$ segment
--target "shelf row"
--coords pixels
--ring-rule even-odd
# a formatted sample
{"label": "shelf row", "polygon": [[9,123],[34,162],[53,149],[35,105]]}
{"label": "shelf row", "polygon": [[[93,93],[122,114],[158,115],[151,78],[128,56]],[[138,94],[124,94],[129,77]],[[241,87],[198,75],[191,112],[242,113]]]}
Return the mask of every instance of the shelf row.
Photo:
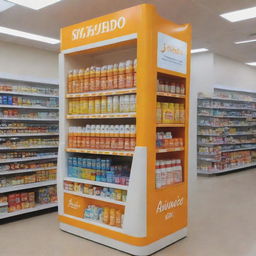
{"label": "shelf row", "polygon": [[38,121],[42,122],[40,121],[55,122],[59,122],[59,119],[49,118],[28,118],[16,117],[12,117],[0,116],[1,121],[2,120],[19,121]]}
{"label": "shelf row", "polygon": [[[7,137],[29,137],[44,136],[57,136],[60,134],[58,133],[8,133],[6,134],[0,134],[0,138]],[[18,129],[20,128],[15,128]]]}
{"label": "shelf row", "polygon": [[199,142],[198,145],[199,146],[211,146],[226,145],[233,145],[248,144],[256,144],[256,142],[245,142],[229,143],[225,142],[217,143],[203,143]]}
{"label": "shelf row", "polygon": [[57,155],[53,154],[53,155],[44,156],[32,157],[16,158],[2,159],[0,159],[0,164],[5,163],[20,162],[31,161],[40,160],[53,159],[57,159]]}
{"label": "shelf row", "polygon": [[58,146],[57,145],[51,146],[52,145],[48,145],[44,146],[29,146],[13,147],[0,147],[0,150],[13,150],[28,149],[47,149],[54,148],[58,148]]}
{"label": "shelf row", "polygon": [[59,108],[57,107],[52,107],[36,106],[27,106],[11,105],[0,105],[0,108],[8,108],[23,109],[38,109],[53,110],[59,110]]}
{"label": "shelf row", "polygon": [[247,102],[252,103],[256,103],[256,101],[254,100],[248,100],[236,99],[232,99],[217,97],[200,97],[197,99],[202,100],[218,100],[229,101],[240,102],[244,102],[249,103]]}
{"label": "shelf row", "polygon": [[227,134],[200,134],[200,133],[196,135],[200,136],[215,137],[221,137],[225,136],[225,137],[240,136],[256,136],[256,133],[237,133],[231,134],[233,133]]}
{"label": "shelf row", "polygon": [[57,98],[60,96],[49,94],[50,95],[35,93],[22,92],[16,91],[0,91],[0,94],[15,95],[29,96],[36,97],[40,97],[53,98]]}
{"label": "shelf row", "polygon": [[[255,147],[241,148],[237,149],[221,150],[218,152],[219,154],[222,153],[230,152],[241,151],[248,150],[252,150],[256,149],[256,145]],[[214,156],[218,155],[217,153],[211,154],[213,153],[207,154],[209,153],[204,153],[206,154],[198,152],[198,155],[205,156]]]}
{"label": "shelf row", "polygon": [[24,173],[34,172],[38,171],[49,170],[57,168],[57,166],[53,166],[49,167],[42,168],[42,167],[37,168],[23,169],[12,170],[6,171],[0,171],[0,176],[7,175],[17,174]]}

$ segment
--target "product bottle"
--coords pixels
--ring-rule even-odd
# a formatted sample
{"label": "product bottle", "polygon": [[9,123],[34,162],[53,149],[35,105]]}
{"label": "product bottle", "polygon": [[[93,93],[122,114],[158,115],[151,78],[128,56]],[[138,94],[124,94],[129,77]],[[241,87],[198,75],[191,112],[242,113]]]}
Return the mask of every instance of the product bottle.
{"label": "product bottle", "polygon": [[183,177],[181,176],[183,176],[182,171],[181,161],[182,160],[178,159],[176,161],[177,168],[176,166],[177,170],[176,168],[177,174],[176,179],[176,183],[181,183],[183,181]]}
{"label": "product bottle", "polygon": [[100,125],[100,144],[99,148],[102,149],[106,148],[105,147],[105,125]]}
{"label": "product bottle", "polygon": [[126,83],[125,76],[125,62],[120,62],[118,68],[118,78],[119,84],[118,88],[120,89],[125,88]]}
{"label": "product bottle", "polygon": [[160,160],[161,177],[161,186],[166,186],[166,177],[167,171],[165,167],[164,161],[162,160]]}
{"label": "product bottle", "polygon": [[95,83],[96,79],[95,74],[96,76],[95,72],[96,74],[96,68],[95,66],[91,66],[90,68],[89,79],[89,90],[91,91],[95,91]]}
{"label": "product bottle", "polygon": [[125,131],[124,136],[125,134],[124,145],[124,150],[130,150],[130,125],[125,125]]}
{"label": "product bottle", "polygon": [[160,164],[160,160],[157,160],[156,163],[156,168],[155,166],[156,170],[156,189],[162,188],[161,187],[161,173]]}
{"label": "product bottle", "polygon": [[110,125],[106,125],[105,128],[105,147],[103,148],[108,149],[112,148],[111,147],[111,142],[110,129]]}
{"label": "product bottle", "polygon": [[174,110],[175,108],[174,112],[175,114],[174,119],[174,123],[179,123],[180,121],[180,112],[179,114],[180,110],[180,107],[178,103],[175,103],[174,106]]}
{"label": "product bottle", "polygon": [[113,89],[117,89],[118,87],[118,64],[114,64],[113,67]]}
{"label": "product bottle", "polygon": [[73,72],[71,69],[68,73],[68,93],[73,93],[72,82],[73,76]]}
{"label": "product bottle", "polygon": [[96,126],[95,125],[91,125],[90,140],[90,148],[95,149],[95,145],[96,143],[95,138],[95,134]]}
{"label": "product bottle", "polygon": [[100,67],[96,67],[95,70],[95,91],[99,91],[101,89],[100,82],[101,82],[100,77],[101,68]]}
{"label": "product bottle", "polygon": [[89,97],[88,102],[89,100],[88,105],[88,113],[91,114],[95,114],[95,101],[94,97]]}
{"label": "product bottle", "polygon": [[135,150],[136,142],[136,125],[130,125],[130,148],[131,150]]}
{"label": "product bottle", "polygon": [[108,68],[107,71],[107,88],[108,90],[112,90],[113,88],[113,65],[108,65],[107,68]]}
{"label": "product bottle", "polygon": [[89,90],[89,78],[90,68],[86,68],[84,71],[84,77],[83,88],[83,92],[88,92]]}
{"label": "product bottle", "polygon": [[119,127],[119,131],[118,146],[118,150],[123,150],[124,148],[124,142],[125,138],[124,140],[125,131],[125,127],[124,125],[120,125]]}
{"label": "product bottle", "polygon": [[108,96],[107,99],[107,112],[109,113],[113,113],[113,96]]}
{"label": "product bottle", "polygon": [[174,123],[175,121],[175,110],[174,105],[173,103],[169,103],[168,106],[169,110],[168,108],[168,118],[167,116],[168,123]]}
{"label": "product bottle", "polygon": [[125,72],[126,76],[126,88],[130,88],[133,87],[133,62],[131,60],[127,60],[126,63],[126,68]]}
{"label": "product bottle", "polygon": [[95,128],[95,148],[98,149],[100,148],[100,136],[101,126],[100,125],[96,125]]}
{"label": "product bottle", "polygon": [[184,104],[180,104],[179,115],[180,119],[179,117],[180,123],[184,123],[185,121],[185,113]]}
{"label": "product bottle", "polygon": [[157,114],[156,112],[157,116],[157,123],[159,124],[163,121],[161,120],[162,118],[162,114],[161,103],[159,102],[157,102]]}
{"label": "product bottle", "polygon": [[95,114],[100,114],[101,112],[101,97],[95,97]]}
{"label": "product bottle", "polygon": [[106,90],[107,88],[107,67],[106,65],[101,67],[101,72],[100,76],[101,82],[100,81],[101,86],[101,90]]}
{"label": "product bottle", "polygon": [[130,94],[129,105],[130,105],[128,113],[129,112],[136,112],[136,95],[132,94],[131,96]]}
{"label": "product bottle", "polygon": [[133,87],[136,87],[137,83],[137,59],[135,59],[133,63],[133,68],[134,72],[133,79]]}
{"label": "product bottle", "polygon": [[161,103],[162,115],[162,120],[164,124],[170,123],[172,118],[171,113],[172,115],[171,108],[169,111],[169,108],[168,103]]}
{"label": "product bottle", "polygon": [[119,96],[114,96],[113,99],[113,113],[119,113],[120,112],[119,105]]}

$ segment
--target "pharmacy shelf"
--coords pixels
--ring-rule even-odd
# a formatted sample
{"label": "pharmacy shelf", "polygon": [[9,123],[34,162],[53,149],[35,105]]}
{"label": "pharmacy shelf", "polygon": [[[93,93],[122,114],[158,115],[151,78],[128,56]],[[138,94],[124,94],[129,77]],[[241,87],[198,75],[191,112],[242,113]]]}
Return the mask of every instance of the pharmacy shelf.
{"label": "pharmacy shelf", "polygon": [[52,95],[41,94],[35,93],[22,92],[14,91],[0,91],[0,94],[13,95],[20,95],[25,96],[40,97],[53,98],[57,98],[60,96]]}
{"label": "pharmacy shelf", "polygon": [[[8,202],[3,202],[5,203],[0,203],[0,207],[7,206],[8,204]],[[1,217],[1,212],[0,215]]]}
{"label": "pharmacy shelf", "polygon": [[39,182],[24,184],[12,186],[4,187],[0,188],[0,193],[4,193],[16,191],[21,190],[29,189],[34,188],[47,186],[51,185],[55,185],[57,184],[56,180],[49,180],[47,181]]}
{"label": "pharmacy shelf", "polygon": [[0,213],[0,219],[3,219],[15,216],[24,214],[38,211],[46,209],[53,208],[58,206],[57,203],[50,203],[46,204],[39,204],[32,208],[29,208],[13,212],[7,213]]}
{"label": "pharmacy shelf", "polygon": [[135,112],[131,112],[129,113],[118,113],[100,114],[88,114],[84,115],[80,114],[76,115],[67,115],[67,119],[97,119],[120,118],[134,118],[136,117],[136,113]]}
{"label": "pharmacy shelf", "polygon": [[246,110],[255,112],[256,110],[252,108],[248,108],[236,107],[220,107],[214,106],[212,107],[198,106],[198,108],[205,109],[223,109],[228,111],[231,110]]}
{"label": "pharmacy shelf", "polygon": [[207,117],[222,118],[230,118],[245,119],[250,118],[252,117],[240,116],[224,116],[212,115],[208,115],[198,114],[198,117]]}
{"label": "pharmacy shelf", "polygon": [[180,94],[176,94],[164,92],[157,92],[157,96],[169,97],[174,98],[181,98],[183,99],[187,96]]}
{"label": "pharmacy shelf", "polygon": [[173,152],[180,151],[184,151],[184,147],[179,147],[175,148],[163,149],[158,149],[157,148],[156,153],[160,153]]}
{"label": "pharmacy shelf", "polygon": [[241,165],[236,167],[223,169],[224,170],[214,170],[209,172],[200,170],[197,171],[198,174],[208,175],[212,175],[224,173],[231,172],[237,170],[251,167],[255,167],[256,166],[256,162],[248,164],[244,165]]}
{"label": "pharmacy shelf", "polygon": [[238,102],[255,103],[256,101],[252,100],[248,100],[236,99],[232,99],[217,97],[200,97],[197,99],[202,100],[218,100],[229,101]]}
{"label": "pharmacy shelf", "polygon": [[64,178],[64,181],[68,181],[72,182],[81,183],[85,184],[98,186],[111,188],[124,190],[128,190],[128,186],[124,185],[117,184],[104,182],[95,181],[83,179],[68,177]]}
{"label": "pharmacy shelf", "polygon": [[240,124],[239,126],[239,124],[233,125],[219,125],[218,127],[218,125],[198,124],[198,126],[205,127],[217,128],[232,127],[251,127],[256,126],[256,124],[250,124],[244,125]]}
{"label": "pharmacy shelf", "polygon": [[245,142],[229,143],[223,142],[221,143],[198,143],[198,146],[211,146],[226,145],[232,145],[247,144],[255,144],[256,142]]}
{"label": "pharmacy shelf", "polygon": [[23,173],[27,173],[39,171],[48,170],[56,169],[57,167],[58,166],[53,166],[51,167],[47,167],[43,168],[43,167],[27,169],[20,169],[14,170],[4,171],[0,171],[0,176],[7,175],[18,174]]}
{"label": "pharmacy shelf", "polygon": [[95,220],[85,219],[81,218],[66,214],[63,214],[63,216],[76,220],[89,224],[90,224],[101,227],[107,229],[121,233],[123,232],[122,229],[122,228],[117,227],[108,225]]}
{"label": "pharmacy shelf", "polygon": [[0,130],[10,130],[15,129],[16,130],[27,129],[27,127],[0,127]]}
{"label": "pharmacy shelf", "polygon": [[221,160],[211,159],[213,158],[208,158],[198,157],[198,160],[210,162],[221,162]]}
{"label": "pharmacy shelf", "polygon": [[0,105],[0,108],[8,108],[23,109],[37,109],[52,110],[59,110],[59,108],[57,107],[52,107],[36,106],[27,106],[11,105]]}
{"label": "pharmacy shelf", "polygon": [[56,146],[49,146],[51,145],[47,146],[42,146],[38,145],[40,146],[34,146],[30,147],[32,146],[28,147],[30,146],[24,147],[0,147],[0,150],[13,150],[28,149],[47,149],[54,148],[58,148],[57,144]]}
{"label": "pharmacy shelf", "polygon": [[157,124],[156,127],[185,127],[185,124]]}
{"label": "pharmacy shelf", "polygon": [[8,134],[0,134],[0,138],[5,137],[29,137],[44,136],[57,136],[60,134],[58,133],[12,133],[12,134],[10,133]]}
{"label": "pharmacy shelf", "polygon": [[234,134],[198,134],[198,136],[202,136],[213,137],[221,137],[225,136],[225,137],[240,136],[256,136],[256,133],[236,133]]}
{"label": "pharmacy shelf", "polygon": [[1,116],[0,118],[1,120],[20,121],[41,121],[39,122],[43,121],[56,122],[60,121],[58,120],[60,119],[51,119],[51,118],[49,119],[45,118],[47,119],[33,118],[21,118],[9,117],[5,117]]}
{"label": "pharmacy shelf", "polygon": [[222,153],[229,152],[241,151],[248,150],[252,150],[256,149],[256,147],[249,147],[247,148],[233,149],[225,150],[221,150]]}
{"label": "pharmacy shelf", "polygon": [[110,199],[106,197],[91,195],[81,193],[72,191],[64,190],[64,193],[66,193],[78,196],[87,198],[95,200],[103,201],[109,203],[125,206],[127,204],[124,202],[115,200],[111,199]]}
{"label": "pharmacy shelf", "polygon": [[71,148],[67,148],[66,151],[68,152],[81,153],[96,154],[105,155],[109,155],[126,156],[133,156],[134,152],[132,151],[119,151],[103,150],[95,150],[85,149]]}
{"label": "pharmacy shelf", "polygon": [[47,156],[34,157],[16,158],[4,159],[0,159],[0,164],[4,163],[19,162],[24,162],[39,160],[53,159],[57,159],[57,155],[49,155]]}
{"label": "pharmacy shelf", "polygon": [[83,93],[76,93],[68,94],[67,93],[66,98],[74,98],[87,97],[102,96],[115,95],[132,94],[136,93],[136,88],[127,88],[125,89],[106,90],[94,91]]}

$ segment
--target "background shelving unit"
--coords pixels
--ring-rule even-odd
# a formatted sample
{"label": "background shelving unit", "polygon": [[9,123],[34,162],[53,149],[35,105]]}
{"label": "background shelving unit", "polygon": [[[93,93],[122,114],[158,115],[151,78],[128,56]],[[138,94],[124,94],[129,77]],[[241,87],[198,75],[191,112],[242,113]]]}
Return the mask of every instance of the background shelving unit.
{"label": "background shelving unit", "polygon": [[11,75],[0,73],[0,144],[0,220],[28,213],[35,212],[50,208],[57,207],[56,186],[56,175],[59,128],[58,121],[58,105],[59,89],[56,81],[42,80],[25,77],[18,77]]}
{"label": "background shelving unit", "polygon": [[199,94],[198,101],[198,170],[198,174],[203,174],[212,175],[229,172],[237,170],[256,166],[256,92],[249,92],[239,91],[223,88],[214,88],[214,97],[204,97]]}
{"label": "background shelving unit", "polygon": [[[177,25],[160,17],[152,5],[144,4],[62,29],[62,51],[59,58],[60,68],[60,124],[63,128],[60,132],[60,141],[58,157],[58,195],[60,228],[65,231],[118,249],[136,255],[148,255],[186,236],[187,232],[188,132],[190,58],[191,25]],[[137,59],[133,64],[133,76],[137,79],[133,87],[127,82],[124,87],[106,90],[103,85],[107,80],[111,85],[112,77],[101,68],[96,78],[97,67],[119,63],[118,82],[123,80],[122,62]],[[104,97],[120,97],[120,104],[127,104],[127,99],[136,96],[136,110],[130,111],[133,101],[128,104],[130,112],[126,111],[103,113],[90,113],[90,104],[104,104]],[[104,33],[82,38],[72,38],[79,29],[100,24],[108,20],[125,23],[124,27]],[[111,147],[102,148],[101,137],[96,128],[89,130],[93,125],[136,126],[136,134],[128,133],[102,132],[106,138],[111,137]],[[136,135],[135,149],[127,147],[123,140],[133,142]],[[165,134],[166,144],[158,144],[160,139],[157,134]],[[128,81],[131,74],[128,63],[124,73]],[[160,50],[165,44],[170,46],[165,54]],[[100,78],[101,90],[95,90],[95,85]],[[105,167],[104,160],[112,160],[111,166]],[[116,136],[122,145],[121,150],[115,143]],[[121,167],[114,166],[126,166],[119,173],[114,171]],[[159,186],[159,170],[162,178]],[[113,82],[116,74],[113,67]],[[158,120],[159,110],[162,116]],[[120,201],[120,190],[123,196]],[[164,209],[164,204],[170,205]],[[94,142],[99,136],[98,143]],[[121,211],[121,225],[119,216]],[[113,219],[118,220],[113,224]],[[166,89],[162,90],[163,84]]]}

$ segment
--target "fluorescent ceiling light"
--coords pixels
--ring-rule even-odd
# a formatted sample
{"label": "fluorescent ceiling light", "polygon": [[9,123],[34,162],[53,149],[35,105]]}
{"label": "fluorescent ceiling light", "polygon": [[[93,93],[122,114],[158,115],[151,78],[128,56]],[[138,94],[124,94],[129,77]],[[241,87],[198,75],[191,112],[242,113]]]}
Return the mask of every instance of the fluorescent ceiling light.
{"label": "fluorescent ceiling light", "polygon": [[256,42],[256,39],[251,39],[253,40],[248,40],[235,42],[235,44],[242,44],[247,43]]}
{"label": "fluorescent ceiling light", "polygon": [[14,4],[6,1],[4,0],[0,0],[0,12],[2,12],[8,9],[13,6],[14,6]]}
{"label": "fluorescent ceiling light", "polygon": [[9,35],[13,36],[20,37],[28,39],[42,42],[52,44],[58,44],[60,42],[59,40],[47,37],[38,35],[25,32],[8,28],[0,26],[0,33]]}
{"label": "fluorescent ceiling light", "polygon": [[38,10],[45,7],[56,3],[62,1],[60,0],[7,0],[9,1],[22,6],[30,8],[36,10]]}
{"label": "fluorescent ceiling light", "polygon": [[256,18],[256,7],[251,7],[253,8],[250,8],[239,10],[232,12],[225,13],[220,15],[222,17],[226,19],[231,22],[235,22],[249,19]]}
{"label": "fluorescent ceiling light", "polygon": [[196,49],[192,49],[191,51],[192,55],[194,53],[206,52],[209,50],[206,48],[200,48]]}
{"label": "fluorescent ceiling light", "polygon": [[245,64],[252,66],[256,66],[256,62],[252,62],[248,63]]}

